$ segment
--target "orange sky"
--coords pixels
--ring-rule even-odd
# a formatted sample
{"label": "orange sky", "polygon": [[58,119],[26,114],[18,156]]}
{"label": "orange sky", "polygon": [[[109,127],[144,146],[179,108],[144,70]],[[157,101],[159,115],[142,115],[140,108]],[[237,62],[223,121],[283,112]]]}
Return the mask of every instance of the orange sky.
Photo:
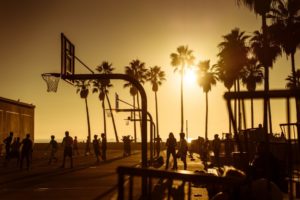
{"label": "orange sky", "polygon": [[[167,80],[159,90],[159,108],[160,130],[161,137],[165,139],[170,131],[174,132],[176,136],[180,129],[180,88],[179,75],[172,72],[169,55],[180,45],[188,45],[193,51],[198,60],[211,59],[212,64],[216,63],[217,46],[222,40],[221,36],[230,32],[233,28],[237,27],[249,34],[260,27],[260,18],[246,9],[237,7],[234,0],[163,0],[146,1],[134,0],[126,1],[116,0],[112,1],[52,0],[41,1],[37,0],[11,1],[0,0],[0,96],[29,103],[36,104],[35,132],[37,140],[48,139],[52,133],[56,135],[59,141],[62,137],[65,130],[69,130],[72,136],[77,135],[81,141],[87,136],[86,116],[84,102],[79,96],[71,85],[61,81],[57,93],[47,93],[45,84],[40,75],[45,72],[60,72],[60,33],[64,32],[75,45],[76,55],[93,69],[104,60],[112,62],[118,73],[124,73],[124,67],[132,60],[137,58],[146,63],[146,66],[160,65],[167,75]],[[204,94],[197,84],[185,83],[184,93],[185,120],[188,120],[188,131],[190,137],[204,136],[205,102]],[[209,137],[216,133],[228,132],[228,118],[223,95],[225,90],[221,82],[209,92]],[[278,59],[270,73],[270,89],[282,89],[286,86],[284,80],[290,72],[290,64],[285,55]],[[103,131],[101,106],[96,95],[91,94],[88,99],[91,116],[91,122],[92,134],[99,134]],[[274,131],[279,132],[279,123],[287,122],[284,110],[285,101],[272,101],[273,121]],[[123,89],[123,81],[113,81],[114,87],[110,92],[111,99],[114,105],[114,93],[118,92],[121,99],[131,102],[131,98],[128,89]],[[132,124],[126,126],[127,114],[117,114],[117,128],[120,136],[132,134]],[[154,97],[150,85],[146,83],[145,87],[148,98],[149,111],[155,117],[154,106]],[[255,119],[255,124],[261,123],[262,114],[260,110],[261,102],[256,102],[257,109]],[[108,117],[108,139],[114,139],[111,121]],[[250,126],[249,103],[247,103],[248,119],[248,126]],[[296,67],[298,65],[299,51],[296,56]],[[87,71],[79,71],[81,66],[77,65],[78,72],[87,73]]]}

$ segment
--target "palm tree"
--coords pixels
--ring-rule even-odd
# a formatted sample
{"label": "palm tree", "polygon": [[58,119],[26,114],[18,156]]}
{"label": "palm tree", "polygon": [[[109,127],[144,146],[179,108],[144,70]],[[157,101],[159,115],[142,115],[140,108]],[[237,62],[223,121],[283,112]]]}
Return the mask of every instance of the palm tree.
{"label": "palm tree", "polygon": [[[271,33],[271,29],[267,27],[266,32],[264,36],[262,32],[258,31],[254,31],[253,35],[250,40],[250,44],[252,53],[255,58],[264,66],[272,67],[274,62],[275,62],[277,57],[281,55],[281,49],[277,42],[275,41],[270,33]],[[271,100],[267,99],[267,110],[269,113],[270,132],[272,133],[272,127],[271,112],[270,101]],[[266,67],[264,67],[265,71],[265,77],[266,75]],[[265,80],[266,82],[266,77]],[[267,131],[267,126],[266,129]]]}
{"label": "palm tree", "polygon": [[[286,55],[291,57],[291,70],[293,77],[294,84],[296,85],[296,77],[295,56],[296,50],[300,43],[300,0],[278,0],[273,7],[268,17],[272,19],[273,24],[271,26],[272,32],[274,37],[278,41]],[[298,98],[296,98],[296,102],[297,120],[299,123],[300,119],[300,103]]]}
{"label": "palm tree", "polygon": [[178,70],[180,72],[181,78],[180,88],[181,96],[181,132],[183,132],[184,128],[184,118],[183,99],[183,79],[184,71],[185,69],[190,67],[194,64],[194,60],[195,58],[193,55],[193,51],[188,48],[188,46],[182,46],[184,45],[177,47],[177,52],[170,55],[171,60],[171,64],[174,68],[174,72]]}
{"label": "palm tree", "polygon": [[[245,32],[241,31],[237,28],[235,28],[228,34],[223,36],[224,41],[219,44],[218,46],[220,50],[218,54],[219,59],[217,63],[218,74],[220,78],[224,82],[226,87],[230,89],[234,83],[236,89],[239,91],[239,81],[241,73],[243,67],[247,65],[248,59],[249,47],[246,46],[246,40],[250,37],[246,35],[245,36]],[[240,102],[238,99],[238,102],[239,130],[241,126],[240,113]],[[235,102],[235,116],[236,114],[236,100]]]}
{"label": "palm tree", "polygon": [[[94,80],[94,87],[93,92],[99,92],[99,98],[102,103],[104,126],[104,132],[106,135],[106,126],[105,107],[105,99],[107,100],[109,108],[111,114],[114,131],[116,140],[116,142],[119,142],[116,126],[109,97],[108,95],[109,91],[108,88],[112,87],[113,86],[110,81],[110,80],[106,79],[108,80],[103,79],[105,80]],[[108,61],[103,61],[100,65],[96,67],[96,71],[97,71],[102,74],[110,74],[113,72],[114,68],[112,67],[112,63],[106,62]]]}
{"label": "palm tree", "polygon": [[[273,3],[278,0],[237,0],[235,1],[239,4],[237,5],[243,4],[251,10],[260,15],[262,20],[262,26],[263,44],[263,48],[267,47],[267,41],[266,37],[267,37],[266,31],[267,27],[267,22],[266,17],[268,12],[270,11],[272,3]],[[264,89],[265,93],[269,93],[269,67],[268,63],[263,62],[262,64],[263,64],[265,72]],[[263,108],[264,108],[263,116],[264,128],[266,136],[267,139],[267,135],[268,131],[267,124],[267,120],[268,102],[268,98],[264,98],[264,104]],[[268,50],[264,49],[263,49],[264,54],[266,54]]]}
{"label": "palm tree", "polygon": [[[254,58],[250,58],[249,61],[248,65],[245,66],[243,70],[242,77],[242,83],[247,86],[246,87],[248,91],[253,92],[256,90],[256,86],[257,84],[261,84],[263,81],[263,72],[262,70],[263,66]],[[253,104],[253,98],[251,98],[251,128],[254,128],[254,123]]]}
{"label": "palm tree", "polygon": [[205,93],[206,103],[206,109],[205,128],[205,138],[207,141],[208,137],[208,93],[211,89],[212,85],[216,85],[216,81],[218,80],[217,76],[217,72],[213,66],[211,69],[210,65],[210,61],[208,60],[200,62],[199,61],[198,68],[199,66],[198,82],[199,86],[203,88],[203,92]]}
{"label": "palm tree", "polygon": [[161,67],[157,66],[153,66],[155,67],[150,67],[150,68],[146,74],[147,76],[147,80],[151,83],[152,87],[152,91],[153,91],[155,95],[155,99],[156,117],[156,129],[157,137],[159,137],[159,132],[158,115],[158,107],[157,94],[159,86],[161,86],[163,81],[167,80],[166,79],[165,76],[165,72],[161,70]]}
{"label": "palm tree", "polygon": [[294,76],[293,74],[292,74],[287,77],[286,80],[287,82],[286,87],[290,89],[296,89],[300,88],[300,69],[297,69]]}
{"label": "palm tree", "polygon": [[77,89],[76,93],[80,93],[80,97],[85,100],[85,104],[87,117],[88,133],[86,151],[85,153],[90,153],[90,149],[91,135],[90,123],[89,112],[88,106],[87,99],[89,93],[89,89],[90,81],[83,80],[81,81],[76,80],[75,83],[75,87],[76,85]]}
{"label": "palm tree", "polygon": [[[131,76],[137,80],[142,84],[144,84],[146,80],[146,74],[147,70],[145,66],[145,63],[140,61],[140,60],[137,59],[130,62],[129,66],[125,66],[125,74]],[[137,88],[130,83],[131,82],[127,82],[124,84],[124,88],[130,87],[130,93],[133,98],[133,106],[134,110],[136,108],[135,104],[136,102],[136,98],[134,97],[137,97],[137,106],[139,110],[139,97]],[[133,112],[134,130],[134,139],[135,143],[137,141],[136,132],[136,127],[135,112]],[[139,114],[140,116],[140,111]]]}

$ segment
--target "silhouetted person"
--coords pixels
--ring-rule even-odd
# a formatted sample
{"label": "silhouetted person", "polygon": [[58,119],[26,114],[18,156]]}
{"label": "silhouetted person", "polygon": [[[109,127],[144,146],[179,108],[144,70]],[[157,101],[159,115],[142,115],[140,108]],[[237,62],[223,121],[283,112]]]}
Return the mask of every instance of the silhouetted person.
{"label": "silhouetted person", "polygon": [[50,151],[50,155],[49,159],[48,164],[51,164],[53,159],[54,160],[55,160],[56,163],[58,159],[56,156],[56,153],[58,148],[58,144],[56,140],[55,141],[55,136],[53,135],[51,135],[51,139],[49,143]]}
{"label": "silhouetted person", "polygon": [[11,144],[13,140],[13,132],[10,132],[9,136],[4,139],[3,142],[5,145],[5,151],[6,155],[5,157],[7,161],[9,160],[10,156]]}
{"label": "silhouetted person", "polygon": [[77,154],[75,155],[79,155],[78,144],[77,136],[74,137],[73,146],[73,151],[74,155]]}
{"label": "silhouetted person", "polygon": [[85,151],[85,156],[89,155],[90,153],[90,136],[87,136],[86,144]]}
{"label": "silhouetted person", "polygon": [[201,158],[202,162],[203,160],[204,168],[207,169],[209,157],[209,154],[210,144],[208,139],[204,141],[202,147],[202,151]]}
{"label": "silhouetted person", "polygon": [[104,133],[101,134],[101,140],[102,138],[101,143],[101,148],[102,154],[101,155],[103,160],[105,161],[106,159],[106,155],[107,145],[107,141],[106,137]]}
{"label": "silhouetted person", "polygon": [[171,168],[175,170],[177,169],[177,165],[176,150],[177,143],[176,139],[171,131],[169,134],[169,136],[166,142],[167,152],[166,166],[165,168],[167,171],[169,164],[169,160],[171,154],[173,158],[173,168]]}
{"label": "silhouetted person", "polygon": [[256,154],[255,155],[250,167],[250,174],[254,180],[257,179],[264,178],[269,180],[273,182],[280,187],[282,186],[283,176],[282,172],[280,168],[279,162],[269,150],[266,143],[264,142],[260,142],[257,146]]}
{"label": "silhouetted person", "polygon": [[100,160],[99,159],[100,155],[101,157],[100,148],[100,142],[98,138],[98,135],[94,135],[94,138],[92,143],[93,145],[94,153],[96,157],[96,161],[98,164]]}
{"label": "silhouetted person", "polygon": [[65,161],[66,157],[70,157],[70,167],[73,168],[73,153],[72,151],[73,139],[70,135],[69,137],[69,133],[67,130],[65,133],[65,137],[63,139],[62,144],[64,147],[64,152],[62,168],[66,167],[65,166]]}
{"label": "silhouetted person", "polygon": [[20,165],[20,169],[24,168],[23,167],[23,161],[25,157],[26,160],[26,164],[27,170],[29,170],[30,162],[32,151],[33,149],[32,148],[33,144],[30,138],[30,134],[26,134],[26,138],[21,142],[22,146],[21,152]]}
{"label": "silhouetted person", "polygon": [[127,136],[123,136],[122,138],[123,144],[123,149],[124,153],[123,154],[124,156],[128,156],[131,155],[131,142],[134,140],[130,139],[130,135]]}
{"label": "silhouetted person", "polygon": [[154,139],[155,143],[156,156],[159,157],[160,153],[161,143],[162,139],[158,136],[158,137]]}
{"label": "silhouetted person", "polygon": [[227,164],[230,164],[232,160],[232,153],[234,150],[234,143],[228,132],[225,137],[226,137],[224,141],[225,155],[225,159]]}
{"label": "silhouetted person", "polygon": [[177,156],[178,157],[180,158],[184,165],[184,170],[188,169],[187,168],[187,165],[186,158],[188,150],[188,146],[187,142],[185,138],[185,134],[184,133],[180,133],[180,138],[179,145],[178,149]]}
{"label": "silhouetted person", "polygon": [[21,144],[20,139],[18,136],[17,139],[16,137],[11,145],[11,150],[10,154],[11,158],[16,158],[17,160],[17,165],[19,164],[20,158],[20,150]]}
{"label": "silhouetted person", "polygon": [[215,161],[215,165],[219,167],[220,163],[220,155],[221,141],[218,134],[216,134],[215,133],[214,138],[212,142],[212,147],[214,154]]}

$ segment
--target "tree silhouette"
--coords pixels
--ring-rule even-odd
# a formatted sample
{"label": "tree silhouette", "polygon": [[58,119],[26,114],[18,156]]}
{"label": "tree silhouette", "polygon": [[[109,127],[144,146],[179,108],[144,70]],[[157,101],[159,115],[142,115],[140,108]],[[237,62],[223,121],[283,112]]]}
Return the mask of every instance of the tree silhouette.
{"label": "tree silhouette", "polygon": [[[255,58],[251,58],[248,63],[244,68],[242,72],[242,83],[247,86],[246,87],[248,91],[253,92],[256,90],[256,86],[257,84],[261,84],[263,81],[263,70],[262,72],[263,67]],[[251,128],[254,128],[254,121],[253,102],[253,98],[251,98]]]}
{"label": "tree silhouette", "polygon": [[[125,74],[131,76],[137,80],[142,84],[144,84],[146,80],[146,74],[147,70],[145,66],[145,63],[137,59],[134,60],[129,63],[129,66],[125,66]],[[124,88],[130,87],[130,94],[132,95],[133,99],[133,105],[134,109],[136,108],[135,103],[137,98],[137,106],[138,110],[140,108],[139,103],[139,97],[137,88],[130,83],[131,82],[127,82],[124,84]],[[134,128],[134,139],[135,143],[137,141],[136,132],[136,119],[135,112],[133,112]],[[140,116],[140,112],[138,112],[139,114]],[[135,98],[136,96],[136,100]]]}
{"label": "tree silhouette", "polygon": [[159,86],[161,86],[163,81],[167,80],[166,79],[165,76],[165,72],[161,70],[161,67],[157,66],[153,66],[155,67],[150,67],[150,68],[146,74],[147,78],[147,82],[148,81],[151,83],[152,87],[152,91],[154,92],[155,96],[155,101],[156,119],[156,127],[157,137],[159,137],[159,128],[158,111],[158,105],[157,94]]}
{"label": "tree silhouette", "polygon": [[88,133],[87,142],[86,153],[90,153],[91,134],[90,126],[90,122],[89,111],[88,106],[87,99],[89,92],[90,81],[82,80],[80,80],[82,81],[76,80],[74,85],[77,87],[76,93],[80,93],[80,97],[85,100],[85,105],[87,117]]}
{"label": "tree silhouette", "polygon": [[[267,46],[267,21],[266,19],[267,15],[271,8],[272,3],[273,3],[278,0],[236,0],[237,4],[239,5],[243,4],[244,5],[252,11],[253,11],[261,16],[262,24],[263,47],[263,51],[266,55],[267,49],[264,48]],[[264,107],[263,117],[264,131],[265,129],[266,138],[267,140],[268,126],[267,128],[268,120],[267,122],[268,102],[269,102],[268,98],[264,98],[264,104],[263,109]],[[265,93],[269,93],[269,67],[268,63],[264,62],[262,63],[265,71],[264,75],[265,73],[264,79],[265,77],[264,84],[264,89]]]}
{"label": "tree silhouette", "polygon": [[[110,112],[112,119],[113,126],[116,140],[116,142],[119,142],[118,135],[115,122],[109,97],[108,95],[109,91],[108,89],[113,86],[110,81],[109,79],[104,79],[102,80],[94,80],[94,85],[93,92],[99,92],[99,99],[102,103],[103,116],[104,128],[104,133],[106,134],[107,129],[106,128],[105,103],[105,99],[107,100]],[[102,74],[110,74],[113,72],[114,68],[112,67],[112,63],[106,62],[108,61],[103,61],[100,65],[96,67],[96,71],[97,71]]]}
{"label": "tree silhouette", "polygon": [[[296,88],[296,75],[295,56],[296,50],[300,43],[300,0],[278,0],[274,5],[268,17],[271,18],[273,23],[270,28],[271,28],[274,37],[276,41],[278,41],[286,55],[291,57],[291,71],[294,78],[293,79]],[[296,103],[297,121],[300,122],[300,102],[299,98],[296,98]]]}
{"label": "tree silhouette", "polygon": [[211,89],[212,85],[216,85],[218,79],[217,76],[217,72],[215,69],[215,67],[210,67],[210,61],[208,60],[204,61],[199,62],[198,67],[199,67],[198,74],[198,82],[199,86],[203,88],[203,92],[205,93],[206,102],[205,129],[205,138],[207,141],[208,137],[208,93]]}
{"label": "tree silhouette", "polygon": [[[273,66],[273,64],[276,60],[277,57],[281,55],[281,49],[277,42],[274,39],[270,33],[271,33],[271,29],[267,27],[266,32],[264,36],[260,31],[254,31],[253,35],[250,40],[250,44],[252,53],[254,56],[263,66],[268,66],[268,68]],[[271,110],[270,101],[271,100],[267,99],[267,111],[269,111],[270,132],[272,133],[272,129]],[[266,73],[266,68],[264,67],[265,71]],[[265,63],[265,65],[262,64]],[[266,82],[266,77],[265,80]]]}
{"label": "tree silhouette", "polygon": [[299,89],[300,87],[300,69],[297,69],[295,75],[292,74],[287,77],[286,79],[287,83],[286,82],[286,87],[290,89]]}
{"label": "tree silhouette", "polygon": [[180,88],[181,100],[181,132],[183,132],[184,128],[184,118],[183,99],[183,77],[185,68],[189,68],[190,66],[194,64],[194,60],[195,58],[193,55],[193,51],[188,48],[188,46],[183,46],[183,45],[178,47],[176,53],[171,53],[170,57],[171,59],[171,64],[174,68],[174,72],[178,70],[180,72],[181,78]]}
{"label": "tree silhouette", "polygon": [[[220,79],[224,82],[226,87],[229,88],[234,84],[235,86],[235,90],[239,91],[239,81],[241,74],[242,69],[247,65],[248,59],[249,48],[246,44],[246,42],[249,37],[248,35],[245,35],[245,32],[241,31],[237,28],[235,28],[228,34],[223,36],[223,41],[218,46],[220,50],[218,54],[219,59],[217,63],[217,69]],[[241,130],[241,122],[240,102],[239,99],[237,103],[238,105],[238,129]],[[235,100],[234,112],[236,117],[236,102]]]}

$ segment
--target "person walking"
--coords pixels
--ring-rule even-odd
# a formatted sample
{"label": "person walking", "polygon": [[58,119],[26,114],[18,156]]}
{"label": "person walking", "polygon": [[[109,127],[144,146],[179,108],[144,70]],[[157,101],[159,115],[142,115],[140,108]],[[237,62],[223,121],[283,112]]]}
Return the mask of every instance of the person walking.
{"label": "person walking", "polygon": [[72,151],[73,139],[70,135],[69,137],[69,131],[66,131],[65,133],[65,137],[63,138],[62,145],[64,148],[64,150],[63,163],[61,167],[64,168],[65,166],[65,161],[66,157],[69,157],[70,159],[70,167],[73,168],[73,153]]}
{"label": "person walking", "polygon": [[212,142],[212,146],[214,154],[214,162],[216,163],[214,163],[218,168],[220,165],[220,155],[221,141],[218,134],[216,134],[215,133],[214,138]]}
{"label": "person walking", "polygon": [[53,135],[51,135],[51,139],[49,143],[50,151],[50,155],[48,163],[49,165],[51,164],[53,159],[54,159],[56,163],[58,161],[58,157],[57,159],[56,154],[58,147],[57,141],[55,140],[55,136]]}
{"label": "person walking", "polygon": [[94,138],[92,143],[93,145],[94,153],[96,157],[96,162],[99,163],[100,161],[99,157],[101,156],[100,149],[100,142],[98,138],[98,135],[94,135]]}
{"label": "person walking", "polygon": [[188,146],[187,142],[185,138],[185,135],[182,131],[180,134],[180,139],[179,146],[177,154],[177,157],[179,157],[183,163],[184,165],[184,170],[188,169],[187,168],[186,155],[187,157]]}
{"label": "person walking", "polygon": [[101,136],[102,141],[101,142],[102,159],[105,161],[106,159],[106,155],[107,145],[107,141],[106,137],[104,133],[102,133]]}
{"label": "person walking", "polygon": [[30,134],[26,134],[26,138],[21,142],[22,147],[21,151],[20,166],[21,171],[23,167],[23,161],[25,157],[26,160],[26,166],[28,171],[29,169],[31,160],[32,150],[33,150],[32,148],[33,144],[30,138]]}
{"label": "person walking", "polygon": [[167,156],[165,169],[167,170],[169,165],[170,154],[171,156],[172,154],[173,160],[173,168],[171,169],[176,170],[177,170],[177,166],[176,149],[177,143],[176,138],[175,138],[173,133],[171,132],[170,131],[169,136],[166,142],[167,152]]}

